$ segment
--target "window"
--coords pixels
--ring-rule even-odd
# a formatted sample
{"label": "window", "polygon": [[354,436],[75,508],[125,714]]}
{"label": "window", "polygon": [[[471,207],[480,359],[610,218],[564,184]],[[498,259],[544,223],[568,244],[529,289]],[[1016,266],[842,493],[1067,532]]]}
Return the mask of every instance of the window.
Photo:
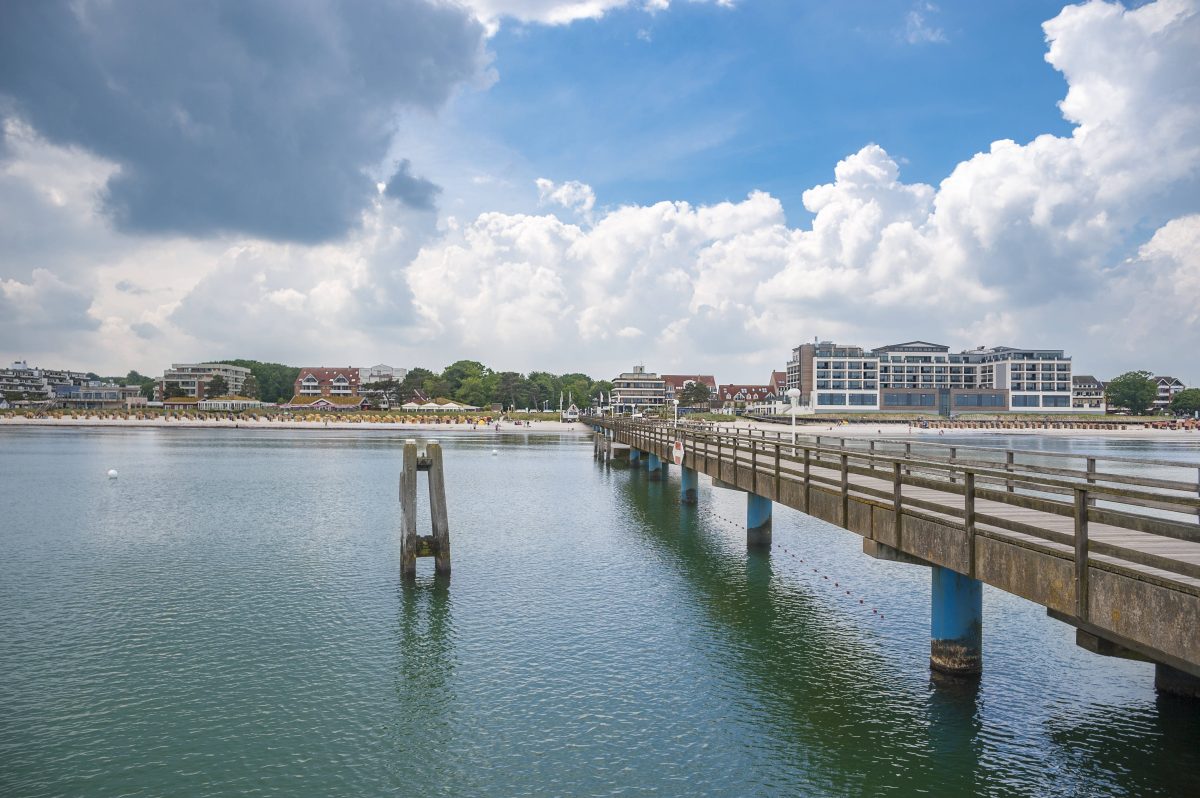
{"label": "window", "polygon": [[849,405],[866,406],[873,406],[877,404],[878,394],[849,394]]}
{"label": "window", "polygon": [[842,393],[818,393],[817,400],[819,405],[843,406],[846,405],[846,394]]}
{"label": "window", "polygon": [[1021,395],[1020,394],[1012,396],[1012,407],[1041,407],[1039,397],[1035,395]]}
{"label": "window", "polygon": [[1043,398],[1043,407],[1070,407],[1070,398],[1066,396],[1047,396]]}

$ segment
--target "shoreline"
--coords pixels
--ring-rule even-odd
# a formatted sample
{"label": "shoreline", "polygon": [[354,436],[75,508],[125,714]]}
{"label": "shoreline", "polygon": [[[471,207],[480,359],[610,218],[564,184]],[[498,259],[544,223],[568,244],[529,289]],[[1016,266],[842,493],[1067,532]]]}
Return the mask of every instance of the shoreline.
{"label": "shoreline", "polygon": [[[997,436],[1013,437],[1017,436],[1092,439],[1200,442],[1200,431],[1193,429],[1153,429],[1140,424],[1126,429],[1061,429],[1047,428],[1015,429],[965,428],[953,429],[921,428],[903,423],[890,422],[881,424],[823,425],[797,425],[797,436],[857,439],[908,438],[934,441],[966,437]],[[755,421],[739,421],[719,426],[746,429],[780,431],[786,437],[791,431],[791,426]]]}
{"label": "shoreline", "polygon": [[590,428],[581,423],[566,423],[551,421],[534,421],[531,426],[501,423],[498,431],[494,424],[397,422],[304,421],[300,420],[272,421],[251,419],[169,420],[162,418],[133,419],[71,418],[51,418],[31,419],[17,416],[0,419],[0,429],[29,427],[118,429],[131,428],[158,429],[219,429],[261,431],[280,430],[318,430],[411,431],[477,432],[508,433],[579,434],[590,433]]}

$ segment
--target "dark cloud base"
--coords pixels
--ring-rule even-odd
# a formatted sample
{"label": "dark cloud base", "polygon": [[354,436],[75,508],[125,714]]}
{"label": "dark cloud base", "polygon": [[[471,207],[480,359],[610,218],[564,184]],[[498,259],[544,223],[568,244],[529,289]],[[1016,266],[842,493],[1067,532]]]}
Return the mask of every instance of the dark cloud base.
{"label": "dark cloud base", "polygon": [[[121,166],[105,188],[104,207],[119,229],[130,232],[203,236],[238,232],[278,240],[314,242],[337,238],[357,225],[362,210],[377,192],[369,175],[386,153],[398,108],[437,108],[456,86],[477,74],[484,60],[484,30],[462,6],[418,0],[366,3],[219,0],[205,3],[148,0],[113,3],[42,0],[0,3],[0,115],[18,115],[53,143],[80,146]],[[406,173],[392,195],[413,207],[431,208],[438,187]]]}

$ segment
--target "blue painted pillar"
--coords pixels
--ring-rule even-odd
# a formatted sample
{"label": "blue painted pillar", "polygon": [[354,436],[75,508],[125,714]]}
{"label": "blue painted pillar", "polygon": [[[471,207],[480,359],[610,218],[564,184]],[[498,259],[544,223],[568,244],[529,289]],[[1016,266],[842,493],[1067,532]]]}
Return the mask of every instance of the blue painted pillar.
{"label": "blue painted pillar", "polygon": [[982,668],[982,582],[940,566],[932,565],[931,644],[930,665],[933,670],[957,676],[979,676]]}
{"label": "blue painted pillar", "polygon": [[760,548],[767,549],[771,548],[772,532],[772,501],[756,494],[747,492],[747,548]]}
{"label": "blue painted pillar", "polygon": [[637,449],[631,447],[630,452],[630,467],[638,467],[640,463],[641,452]]}
{"label": "blue painted pillar", "polygon": [[650,452],[648,460],[648,469],[651,480],[661,480],[663,473],[663,464],[656,454]]}
{"label": "blue painted pillar", "polygon": [[687,467],[682,467],[681,474],[681,503],[687,505],[693,505],[697,503],[698,499],[698,471]]}

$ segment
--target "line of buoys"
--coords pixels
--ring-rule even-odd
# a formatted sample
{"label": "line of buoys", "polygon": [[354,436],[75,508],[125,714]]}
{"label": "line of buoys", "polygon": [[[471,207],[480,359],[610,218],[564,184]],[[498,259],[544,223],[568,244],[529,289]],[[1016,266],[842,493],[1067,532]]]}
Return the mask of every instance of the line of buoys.
{"label": "line of buoys", "polygon": [[[727,518],[714,511],[710,510],[706,513],[710,518],[715,518],[737,529],[741,529],[741,527],[736,521]],[[801,563],[805,561],[795,553],[791,552],[782,544],[776,543],[779,548],[785,555],[797,560]],[[877,616],[881,619],[885,619],[885,614],[879,612],[877,608],[872,608],[872,614]],[[813,568],[812,572],[820,576],[824,580],[830,580],[829,576],[821,574],[818,569]],[[850,590],[844,590],[844,595],[854,598]],[[859,598],[857,602],[865,607],[865,599]],[[834,581],[834,586],[840,588],[840,581]]]}

